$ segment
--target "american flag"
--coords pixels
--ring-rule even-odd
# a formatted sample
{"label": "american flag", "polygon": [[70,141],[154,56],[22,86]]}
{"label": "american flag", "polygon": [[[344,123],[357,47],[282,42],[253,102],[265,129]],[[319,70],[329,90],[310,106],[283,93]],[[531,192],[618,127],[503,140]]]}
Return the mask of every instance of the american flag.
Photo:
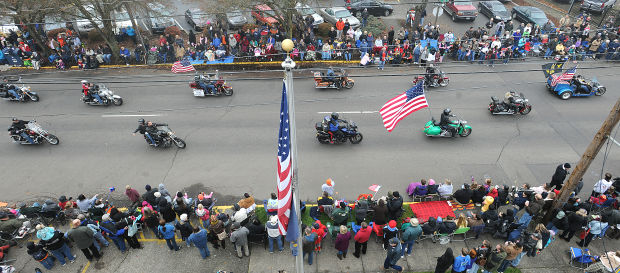
{"label": "american flag", "polygon": [[171,71],[174,73],[184,72],[188,72],[195,71],[195,69],[187,58],[184,58],[183,60],[175,62],[172,66],[172,67]]}
{"label": "american flag", "polygon": [[574,67],[572,68],[567,70],[562,74],[558,76],[555,76],[554,74],[551,84],[551,86],[555,86],[557,84],[561,82],[565,83],[573,77],[576,72],[576,68],[578,67]]}
{"label": "american flag", "polygon": [[279,220],[279,230],[282,235],[287,235],[287,240],[291,237],[295,240],[298,236],[299,231],[297,222],[298,220],[294,210],[292,182],[292,176],[293,172],[292,163],[290,134],[289,113],[288,108],[286,86],[283,85],[282,99],[281,103],[280,120],[280,125],[278,139],[277,168],[278,211],[277,213]]}
{"label": "american flag", "polygon": [[421,81],[413,87],[402,94],[390,100],[379,110],[383,120],[384,126],[390,133],[398,123],[401,120],[410,114],[418,110],[428,107],[428,104],[424,94],[424,81]]}

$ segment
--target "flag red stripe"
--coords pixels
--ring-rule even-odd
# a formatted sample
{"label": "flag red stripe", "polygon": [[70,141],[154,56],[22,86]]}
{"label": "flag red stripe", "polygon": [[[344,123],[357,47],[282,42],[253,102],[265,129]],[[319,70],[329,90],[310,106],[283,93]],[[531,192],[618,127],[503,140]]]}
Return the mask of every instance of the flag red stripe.
{"label": "flag red stripe", "polygon": [[[390,122],[399,115],[399,112],[402,112],[402,108],[403,110],[404,108],[409,106],[405,105],[399,109],[394,109],[398,111],[391,111],[388,113],[382,114],[382,115],[384,119],[384,123],[388,123]],[[422,102],[422,103],[426,103],[426,101],[425,97],[421,96],[421,97],[415,99],[408,102],[406,103],[409,104],[416,104]]]}

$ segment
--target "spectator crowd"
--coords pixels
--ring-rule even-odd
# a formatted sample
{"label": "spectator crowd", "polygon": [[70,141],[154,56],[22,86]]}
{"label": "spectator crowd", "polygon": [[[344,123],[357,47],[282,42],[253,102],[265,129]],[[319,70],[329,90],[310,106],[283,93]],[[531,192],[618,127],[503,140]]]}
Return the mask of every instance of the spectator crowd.
{"label": "spectator crowd", "polygon": [[[518,60],[530,56],[552,57],[575,61],[588,58],[612,60],[620,60],[619,41],[620,28],[611,18],[598,29],[587,13],[572,19],[568,14],[562,18],[557,26],[549,22],[541,26],[515,22],[488,22],[485,27],[471,28],[460,34],[444,31],[440,25],[425,24],[413,27],[413,21],[403,26],[392,26],[379,33],[374,33],[366,27],[369,15],[365,11],[359,16],[363,17],[361,28],[353,29],[348,21],[339,20],[332,26],[315,28],[312,16],[300,19],[301,23],[295,25],[293,40],[296,44],[291,56],[298,60],[360,60],[361,65],[375,64],[379,65],[408,63],[421,64],[441,62],[449,60],[494,65],[494,61],[506,63],[512,59]],[[117,41],[123,45],[131,45],[132,49],[121,46],[116,55],[106,43],[91,43],[82,35],[71,27],[46,31],[42,25],[35,25],[36,33],[30,33],[20,24],[18,31],[10,30],[6,33],[0,33],[0,63],[16,66],[31,66],[37,70],[42,65],[52,65],[59,69],[65,69],[74,66],[85,70],[108,64],[144,64],[169,63],[186,58],[195,61],[211,62],[232,59],[243,61],[270,61],[283,58],[281,43],[288,35],[279,24],[247,25],[237,30],[229,30],[217,21],[209,25],[200,33],[189,32],[187,38],[177,29],[173,29],[158,38],[146,39],[142,45],[137,41],[136,32],[131,26],[121,29],[116,37]],[[44,48],[35,43],[35,34],[45,43]]]}
{"label": "spectator crowd", "polygon": [[[451,200],[455,204],[474,207],[454,216],[419,218],[405,210],[403,196],[396,190],[382,197],[362,193],[355,201],[339,200],[335,181],[329,178],[321,187],[321,195],[314,205],[300,203],[302,213],[310,216],[313,220],[302,225],[303,253],[296,253],[295,242],[291,243],[291,254],[307,256],[308,265],[325,248],[328,236],[340,260],[346,259],[351,248],[356,259],[366,254],[370,238],[373,232],[386,252],[383,268],[403,271],[398,261],[414,252],[416,244],[426,239],[446,245],[456,235],[470,236],[476,239],[485,233],[506,243],[494,245],[484,239],[479,246],[453,251],[450,247],[437,261],[436,272],[444,272],[451,267],[453,272],[503,272],[510,266],[517,267],[524,256],[536,257],[558,238],[571,242],[574,236],[578,236],[577,245],[586,249],[594,238],[620,239],[620,213],[617,200],[620,186],[620,178],[613,179],[609,172],[596,183],[589,198],[583,201],[577,196],[582,188],[577,188],[567,202],[555,210],[552,205],[571,166],[567,163],[558,166],[551,182],[538,186],[523,184],[520,188],[495,185],[490,178],[479,184],[475,179],[454,191],[450,179],[438,184],[432,179],[411,183],[405,192],[412,198]],[[57,263],[64,265],[77,259],[71,248],[78,248],[89,261],[101,259],[101,248],[113,243],[120,252],[138,251],[143,247],[137,238],[139,232],[150,232],[157,238],[165,240],[170,251],[179,251],[183,246],[178,245],[176,239],[180,238],[188,248],[195,247],[202,258],[207,259],[211,254],[209,248],[226,248],[229,241],[239,258],[250,256],[250,243],[266,244],[270,253],[284,250],[283,238],[279,231],[278,204],[277,195],[273,192],[269,199],[257,202],[248,192],[230,208],[215,206],[217,199],[213,194],[200,193],[193,198],[182,192],[171,193],[162,183],[156,188],[146,185],[142,194],[130,186],[126,186],[125,194],[130,204],[128,208],[118,208],[97,195],[88,198],[82,193],[75,199],[61,195],[57,201],[49,199],[42,203],[18,203],[0,211],[0,231],[6,244],[0,248],[0,258],[4,258],[6,252],[33,229],[37,240],[27,242],[27,253],[49,270]],[[616,248],[591,264],[592,272],[605,272],[606,265],[602,259],[620,262]],[[542,216],[550,212],[553,218],[546,223]],[[69,230],[60,230],[65,222],[69,223]]]}

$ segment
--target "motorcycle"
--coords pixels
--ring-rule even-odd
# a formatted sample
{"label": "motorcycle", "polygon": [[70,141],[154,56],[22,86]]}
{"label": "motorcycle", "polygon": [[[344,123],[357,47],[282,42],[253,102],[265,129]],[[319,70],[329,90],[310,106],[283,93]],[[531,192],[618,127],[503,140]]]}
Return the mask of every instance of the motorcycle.
{"label": "motorcycle", "polygon": [[[449,77],[447,77],[443,71],[439,70],[439,73],[433,75],[432,79],[437,81],[438,86],[444,87],[448,85],[449,83]],[[413,85],[415,85],[420,81],[424,81],[425,88],[426,87],[437,87],[432,85],[432,81],[426,80],[426,77],[423,75],[418,75],[412,81]]]}
{"label": "motorcycle", "polygon": [[527,115],[531,110],[531,105],[529,104],[529,100],[525,98],[525,96],[521,93],[519,97],[515,97],[514,103],[518,111],[516,112],[511,108],[507,106],[504,102],[499,100],[497,97],[493,96],[491,98],[491,102],[488,109],[493,115],[497,115],[508,114],[513,115],[517,113],[517,112],[523,115]]}
{"label": "motorcycle", "polygon": [[[10,101],[19,101],[23,102],[30,101],[36,102],[39,101],[39,96],[37,92],[31,91],[30,86],[24,86],[23,84],[20,86],[14,85],[16,92],[20,95],[21,99],[18,99],[8,92],[8,88],[6,87],[2,90],[0,90],[0,98]],[[10,77],[4,77],[4,82],[17,82],[21,83],[21,77],[17,78],[13,77],[9,78]]]}
{"label": "motorcycle", "polygon": [[106,86],[102,84],[97,84],[97,90],[98,94],[101,99],[101,102],[97,101],[94,97],[90,98],[88,96],[82,95],[81,100],[85,103],[91,105],[102,105],[109,106],[111,103],[117,106],[123,105],[123,99],[119,96],[114,94],[114,92],[106,87]]}
{"label": "motorcycle", "polygon": [[354,80],[349,78],[347,73],[341,69],[339,74],[333,76],[333,80],[329,80],[327,75],[326,77],[323,72],[313,72],[314,74],[315,88],[320,88],[324,89],[331,88],[339,89],[343,87],[347,89],[352,89],[355,83]]}
{"label": "motorcycle", "polygon": [[[424,128],[424,132],[426,136],[433,137],[453,137],[450,131],[444,129],[438,124],[434,118],[433,118],[425,124]],[[462,137],[466,137],[470,135],[472,131],[471,126],[467,124],[467,121],[462,120],[458,120],[453,122],[450,126],[455,127],[457,134]]]}
{"label": "motorcycle", "polygon": [[329,124],[330,120],[328,119],[315,123],[315,128],[317,132],[316,137],[320,144],[341,144],[349,141],[353,144],[359,144],[363,139],[363,135],[357,131],[357,126],[354,122],[348,121],[341,121],[345,124],[339,124],[339,130],[341,130],[343,134],[339,136],[330,132],[329,128]]}
{"label": "motorcycle", "polygon": [[20,134],[12,134],[10,135],[14,142],[21,144],[42,144],[45,140],[52,145],[56,145],[59,144],[59,139],[54,135],[43,129],[36,121],[33,120],[26,124],[26,129],[23,131],[32,139],[33,143],[30,143],[27,138],[24,137]]}
{"label": "motorcycle", "polygon": [[226,84],[226,82],[223,78],[219,77],[219,73],[215,73],[215,81],[211,82],[213,83],[215,92],[210,92],[202,88],[199,83],[201,81],[206,81],[203,75],[195,75],[194,81],[188,83],[191,89],[192,87],[194,96],[198,97],[213,96],[221,96],[219,95],[232,96],[233,94],[233,88]]}
{"label": "motorcycle", "polygon": [[151,136],[155,142],[155,144],[151,143],[148,137],[145,134],[145,139],[148,144],[152,146],[167,148],[173,144],[179,148],[182,149],[186,148],[186,144],[185,141],[175,135],[175,133],[169,128],[167,124],[160,124],[156,126],[157,130],[156,136]]}

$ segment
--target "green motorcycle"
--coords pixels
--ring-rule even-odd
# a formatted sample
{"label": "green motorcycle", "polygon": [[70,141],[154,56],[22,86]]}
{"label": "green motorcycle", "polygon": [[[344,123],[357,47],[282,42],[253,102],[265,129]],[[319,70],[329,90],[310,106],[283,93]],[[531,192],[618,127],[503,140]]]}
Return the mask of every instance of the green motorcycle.
{"label": "green motorcycle", "polygon": [[[426,136],[433,137],[452,137],[452,133],[440,127],[434,118],[433,118],[425,124],[424,128],[424,132]],[[456,120],[449,126],[455,127],[458,135],[462,137],[466,137],[470,135],[472,131],[471,126],[467,124],[467,121],[461,120]]]}

